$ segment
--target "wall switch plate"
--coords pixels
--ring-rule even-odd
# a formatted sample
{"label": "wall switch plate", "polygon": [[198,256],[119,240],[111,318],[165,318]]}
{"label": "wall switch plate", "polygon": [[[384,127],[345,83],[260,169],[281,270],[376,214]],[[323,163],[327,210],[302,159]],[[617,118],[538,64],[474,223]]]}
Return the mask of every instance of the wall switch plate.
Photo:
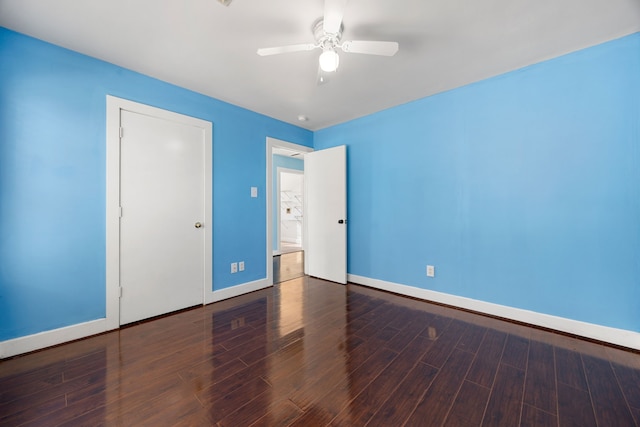
{"label": "wall switch plate", "polygon": [[251,187],[251,197],[253,198],[257,198],[258,196],[258,188],[256,187]]}
{"label": "wall switch plate", "polygon": [[427,277],[435,277],[435,267],[432,265],[427,265],[426,272]]}
{"label": "wall switch plate", "polygon": [[231,263],[231,273],[237,273],[238,269],[238,267],[237,263],[233,262],[235,263]]}
{"label": "wall switch plate", "polygon": [[242,261],[238,263],[238,270],[240,271],[244,271],[245,269],[245,265],[244,261]]}

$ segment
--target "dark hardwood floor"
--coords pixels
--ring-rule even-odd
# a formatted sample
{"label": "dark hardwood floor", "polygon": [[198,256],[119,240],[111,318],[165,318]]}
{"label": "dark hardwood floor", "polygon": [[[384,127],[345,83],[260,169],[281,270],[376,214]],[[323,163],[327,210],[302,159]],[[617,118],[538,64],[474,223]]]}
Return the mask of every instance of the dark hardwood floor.
{"label": "dark hardwood floor", "polygon": [[343,286],[305,277],[251,294],[127,327],[113,332],[0,362],[0,425],[5,426],[210,426],[362,426],[638,426],[640,422],[640,354],[625,351],[357,286]]}

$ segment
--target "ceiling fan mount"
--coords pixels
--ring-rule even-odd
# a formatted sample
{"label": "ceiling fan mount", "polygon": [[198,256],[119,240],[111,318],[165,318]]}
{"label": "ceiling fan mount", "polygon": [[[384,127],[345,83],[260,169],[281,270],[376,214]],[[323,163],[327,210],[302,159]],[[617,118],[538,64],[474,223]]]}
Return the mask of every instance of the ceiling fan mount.
{"label": "ceiling fan mount", "polygon": [[316,45],[324,50],[326,48],[331,48],[335,49],[340,47],[340,42],[342,38],[342,34],[345,26],[341,23],[340,27],[336,33],[329,33],[325,32],[324,25],[324,19],[321,17],[316,20],[312,26],[312,32],[316,41]]}

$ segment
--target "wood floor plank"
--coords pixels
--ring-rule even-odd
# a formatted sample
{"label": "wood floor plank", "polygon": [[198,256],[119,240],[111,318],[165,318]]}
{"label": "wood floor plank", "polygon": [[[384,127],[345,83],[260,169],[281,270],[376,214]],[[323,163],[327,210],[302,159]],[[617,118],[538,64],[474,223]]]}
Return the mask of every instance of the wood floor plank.
{"label": "wood floor plank", "polygon": [[63,374],[64,381],[68,381],[78,377],[83,376],[95,371],[104,371],[107,366],[106,349],[101,349],[101,350],[90,353],[81,357],[66,361],[65,364]]}
{"label": "wood floor plank", "polygon": [[555,354],[557,378],[559,383],[565,384],[575,389],[586,391],[588,390],[582,362],[582,360],[579,353],[566,349],[556,347],[554,348]]}
{"label": "wood floor plank", "polygon": [[[253,378],[246,381],[229,393],[218,398],[208,395],[203,403],[210,420],[214,423],[220,423],[228,425],[249,425],[265,414],[257,415],[258,405],[263,407],[271,398],[272,387],[260,378]],[[241,410],[252,412],[255,418],[251,420],[249,415],[245,414],[235,414]],[[241,418],[245,421],[240,424],[233,424],[233,422],[239,422]],[[222,423],[223,418],[227,420]]]}
{"label": "wood floor plank", "polygon": [[433,340],[437,340],[446,330],[449,325],[453,320],[452,318],[440,315],[435,315],[428,319],[426,327],[420,335],[427,337]]}
{"label": "wood floor plank", "polygon": [[389,326],[394,328],[400,330],[406,327],[411,323],[420,322],[422,316],[434,316],[429,313],[423,312],[417,310],[413,310],[406,307],[397,307],[397,309],[401,313],[393,319],[388,325]]}
{"label": "wood floor plank", "polygon": [[253,423],[250,427],[288,426],[291,423],[303,413],[298,407],[288,400],[285,400],[275,403],[266,414]]}
{"label": "wood floor plank", "polygon": [[[388,348],[400,351],[417,336],[422,333],[427,326],[428,322],[435,316],[429,313],[422,313],[413,311],[412,315],[415,317],[397,329],[399,330],[398,334],[388,341],[385,345]],[[396,326],[390,325],[388,326],[396,328],[394,327]],[[411,313],[409,310],[407,313]]]}
{"label": "wood floor plank", "polygon": [[376,309],[380,306],[385,305],[385,300],[373,298],[355,293],[351,293],[347,295],[347,316],[349,324],[353,322],[362,320],[367,321],[371,321],[371,315],[376,313]]}
{"label": "wood floor plank", "polygon": [[465,331],[461,336],[456,347],[462,350],[470,352],[475,354],[478,350],[486,332],[487,328],[477,325],[471,324]]}
{"label": "wood floor plank", "polygon": [[343,408],[373,381],[377,378],[380,374],[399,354],[383,347],[376,351],[358,367],[350,371],[350,375],[346,378],[341,378],[339,382],[332,387],[327,387],[323,393],[319,390],[314,393],[315,397],[308,397],[296,393],[290,397],[291,401],[297,406],[305,411],[314,406],[318,407],[332,420],[341,412]]}
{"label": "wood floor plank", "polygon": [[519,369],[526,370],[527,366],[529,347],[529,339],[515,335],[509,335],[505,344],[501,363],[507,364]]}
{"label": "wood floor plank", "polygon": [[[81,426],[104,427],[110,424],[105,420],[106,407],[100,407],[89,411],[81,415],[68,421],[63,422],[57,425],[57,427],[74,427]],[[50,427],[52,425],[47,423],[44,419],[44,424],[34,424],[34,425]],[[113,423],[109,425],[115,425],[115,423]]]}
{"label": "wood floor plank", "polygon": [[632,407],[631,408],[632,414],[635,420],[636,424],[636,426],[640,426],[640,408]]}
{"label": "wood floor plank", "polygon": [[640,369],[633,369],[621,364],[613,363],[612,366],[616,375],[619,384],[628,403],[631,407],[640,408]]}
{"label": "wood floor plank", "polygon": [[[309,355],[306,359],[309,363],[313,363],[327,356],[326,352],[334,352],[333,344],[338,340],[343,339],[345,335],[343,330],[344,324],[344,312],[340,317],[340,313],[334,310],[325,310],[324,314],[318,314],[317,323],[313,325],[316,331],[322,331],[322,333],[313,334],[301,329],[301,333],[290,342],[286,342],[279,339],[272,339],[263,346],[248,352],[235,355],[248,365],[250,365],[268,357],[275,360],[282,368],[286,368],[288,374],[291,370],[287,360],[280,357],[288,354],[288,358],[295,357],[295,348],[286,348],[292,345],[304,345],[304,349]],[[278,370],[278,366],[272,366],[271,372],[268,376],[273,376]],[[301,340],[304,342],[295,342]]]}
{"label": "wood floor plank", "polygon": [[481,426],[494,427],[507,427],[519,425],[520,421],[525,376],[525,372],[509,365],[504,364],[500,364],[497,371],[494,385],[489,400]]}
{"label": "wood floor plank", "polygon": [[136,425],[130,421],[137,418],[139,413],[143,408],[161,410],[164,396],[171,395],[179,391],[179,395],[182,395],[185,388],[184,382],[174,374],[165,374],[162,378],[148,379],[150,383],[147,387],[136,389],[121,388],[123,394],[112,397],[107,395],[107,406],[104,412],[107,423],[125,425]]}
{"label": "wood floor plank", "polygon": [[332,425],[364,426],[373,416],[377,410],[393,393],[398,385],[398,379],[404,379],[411,369],[415,366],[426,351],[430,348],[432,341],[425,337],[417,337],[407,345],[401,353],[359,394],[355,397],[345,409],[332,421]]}
{"label": "wood floor plank", "polygon": [[[557,417],[553,415],[533,407],[527,404],[525,404],[522,409],[522,413],[520,427],[558,427],[558,421]],[[564,427],[566,424],[560,424]],[[587,424],[582,426],[587,427]]]}
{"label": "wood floor plank", "polygon": [[[227,350],[231,350],[238,347],[238,346],[243,345],[252,340],[258,340],[261,342],[265,342],[265,334],[262,328],[250,328],[242,334],[235,336],[224,341],[219,343],[221,345]],[[245,354],[245,351],[240,352]]]}
{"label": "wood floor plank", "polygon": [[125,425],[136,426],[159,426],[167,423],[167,420],[172,420],[171,424],[198,419],[202,419],[203,411],[203,407],[187,387],[175,387],[149,400],[149,404],[140,406],[134,410],[130,411],[123,416]]}
{"label": "wood floor plank", "polygon": [[619,386],[610,364],[609,361],[582,354],[582,356],[588,385],[590,391],[596,419],[599,426],[612,425],[631,426],[635,424],[629,408],[624,398],[622,391]]}
{"label": "wood floor plank", "polygon": [[564,426],[585,427],[593,427],[597,426],[595,418],[590,396],[588,392],[576,389],[559,381],[558,386],[558,413],[560,425]]}
{"label": "wood floor plank", "polygon": [[[93,385],[104,381],[105,371],[93,372],[87,375],[75,378],[69,381],[57,384],[54,386],[45,388],[38,392],[25,395],[5,404],[0,405],[0,424],[5,422],[9,425],[13,424],[15,425],[36,419],[46,414],[60,409],[66,406],[66,394],[77,389],[84,389]],[[38,408],[38,411],[33,411],[29,409],[34,407]]]}
{"label": "wood floor plank", "polygon": [[412,412],[438,373],[438,369],[429,365],[418,363],[400,383],[395,391],[389,397],[384,404],[379,407],[366,426],[401,426],[407,418]]}
{"label": "wood floor plank", "polygon": [[210,405],[224,399],[232,399],[237,390],[250,391],[255,394],[258,389],[265,389],[265,385],[269,385],[260,376],[260,372],[256,372],[255,368],[247,367],[240,371],[215,384],[210,384],[206,387],[202,389],[192,389],[195,395],[203,405]]}
{"label": "wood floor plank", "polygon": [[131,387],[125,384],[117,383],[109,387],[110,393],[103,393],[105,405],[91,410],[80,416],[62,424],[71,426],[80,425],[93,425],[108,424],[131,425],[129,418],[135,416],[139,409],[143,407],[155,408],[154,403],[158,397],[184,387],[184,382],[176,375],[171,373],[150,379],[136,387]]}
{"label": "wood floor plank", "polygon": [[470,381],[464,381],[456,398],[444,425],[449,426],[470,425],[479,426],[482,421],[484,413],[489,397],[491,390]]}
{"label": "wood floor plank", "polygon": [[[360,364],[370,357],[372,353],[380,347],[383,347],[385,343],[392,339],[399,332],[395,329],[391,328],[383,328],[385,329],[380,329],[374,334],[368,338],[364,338],[356,337],[364,340],[363,344],[353,348],[346,348],[349,355],[349,362],[350,366],[360,366]],[[350,346],[354,341],[348,339],[347,341]]]}
{"label": "wood floor plank", "polygon": [[529,347],[529,352],[526,383],[525,386],[524,403],[528,404],[542,410],[552,414],[557,415],[557,402],[556,379],[553,347],[551,345],[535,341],[531,341]]}
{"label": "wood floor plank", "polygon": [[[376,308],[376,313],[370,316],[367,314],[362,316],[370,317],[370,322],[361,328],[352,332],[354,334],[359,337],[366,339],[371,336],[375,335],[380,329],[387,327],[390,322],[399,314],[394,310],[394,306],[390,304],[385,304]],[[396,332],[397,332],[397,328],[391,328]]]}
{"label": "wood floor plank", "polygon": [[229,427],[248,426],[256,422],[267,414],[275,404],[269,392],[266,392],[258,395],[250,401],[222,419],[217,424],[221,427]]}
{"label": "wood floor plank", "polygon": [[179,376],[196,387],[202,388],[209,384],[216,384],[224,380],[230,376],[245,369],[248,366],[239,359],[235,359],[223,364],[217,365],[211,362],[204,362],[186,370],[178,372]]}
{"label": "wood floor plank", "polygon": [[288,427],[302,427],[319,426],[323,426],[328,425],[333,417],[330,412],[326,411],[324,408],[317,406],[310,408],[306,411],[299,417],[292,422]]}
{"label": "wood floor plank", "polygon": [[456,397],[468,370],[471,365],[473,358],[473,354],[455,348],[430,386],[412,414],[407,420],[405,426],[439,426],[443,424]]}
{"label": "wood floor plank", "polygon": [[31,422],[47,415],[66,406],[64,395],[55,395],[33,402],[28,402],[17,400],[0,406],[0,425],[12,426],[16,426]]}
{"label": "wood floor plank", "polygon": [[67,406],[46,414],[42,417],[34,421],[29,422],[28,425],[38,425],[55,426],[67,423],[89,412],[96,410],[102,414],[100,418],[103,419],[107,404],[105,396],[101,393],[93,393],[82,398],[73,403],[69,403],[67,399]]}
{"label": "wood floor plank", "polygon": [[272,384],[290,388],[292,394],[298,392],[302,393],[304,389],[311,390],[327,386],[337,376],[344,374],[344,364],[335,363],[336,360],[344,360],[351,357],[355,352],[359,352],[358,348],[365,341],[356,337],[349,339],[346,344],[342,341],[343,337],[336,335],[332,337],[328,335],[329,339],[325,341],[326,345],[321,348],[317,348],[305,358],[305,348],[291,347],[292,356],[286,355],[281,359],[275,357],[271,359],[268,370],[264,375],[265,380]]}
{"label": "wood floor plank", "polygon": [[507,335],[503,332],[492,330],[488,330],[481,344],[476,357],[467,376],[468,380],[488,388],[492,387],[495,376],[502,354]]}
{"label": "wood floor plank", "polygon": [[437,344],[430,347],[423,357],[421,361],[439,369],[442,367],[449,357],[449,356],[466,330],[471,326],[467,323],[457,320],[453,320],[449,325],[442,333],[437,340]]}
{"label": "wood floor plank", "polygon": [[457,415],[452,415],[448,417],[443,426],[450,427],[478,427],[479,424],[471,421],[461,416]]}
{"label": "wood floor plank", "polygon": [[[0,405],[5,404],[24,396],[35,393],[40,392],[44,389],[54,386],[63,382],[64,361],[52,363],[26,371],[14,374],[9,369],[5,369],[0,379]],[[12,364],[12,360],[0,363],[0,367],[8,366]]]}

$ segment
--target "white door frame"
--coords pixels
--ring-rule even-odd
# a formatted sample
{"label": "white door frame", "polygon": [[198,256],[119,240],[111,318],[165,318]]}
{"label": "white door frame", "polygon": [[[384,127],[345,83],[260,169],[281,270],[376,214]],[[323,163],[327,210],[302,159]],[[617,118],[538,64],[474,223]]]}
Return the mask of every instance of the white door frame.
{"label": "white door frame", "polygon": [[[276,221],[276,226],[277,232],[275,237],[276,237],[278,245],[277,246],[278,249],[274,255],[281,254],[282,252],[280,245],[282,239],[281,236],[281,226],[282,228],[281,219],[281,174],[284,173],[299,175],[302,175],[304,178],[304,171],[282,167],[276,167],[276,179],[277,183],[276,188],[276,202],[277,200],[276,213],[277,216]],[[304,232],[301,241],[301,246],[304,250],[305,239],[304,241]],[[304,230],[304,207],[303,209],[303,214],[302,218],[303,230]],[[304,188],[303,190],[303,204],[304,202]]]}
{"label": "white door frame", "polygon": [[204,250],[204,265],[203,304],[213,301],[212,280],[212,236],[213,232],[212,205],[212,123],[207,121],[157,108],[127,100],[107,95],[106,140],[106,322],[107,330],[116,329],[120,326],[120,148],[120,123],[121,109],[204,129],[204,188],[205,208],[204,225],[205,229]]}
{"label": "white door frame", "polygon": [[[273,148],[277,147],[297,151],[303,153],[312,152],[313,148],[288,142],[269,137],[267,137],[266,144],[266,226],[267,231],[266,248],[266,256],[267,286],[273,286],[273,237],[272,202],[274,189],[273,176]],[[306,221],[303,221],[303,242],[306,242]],[[307,209],[304,207],[303,212]]]}

